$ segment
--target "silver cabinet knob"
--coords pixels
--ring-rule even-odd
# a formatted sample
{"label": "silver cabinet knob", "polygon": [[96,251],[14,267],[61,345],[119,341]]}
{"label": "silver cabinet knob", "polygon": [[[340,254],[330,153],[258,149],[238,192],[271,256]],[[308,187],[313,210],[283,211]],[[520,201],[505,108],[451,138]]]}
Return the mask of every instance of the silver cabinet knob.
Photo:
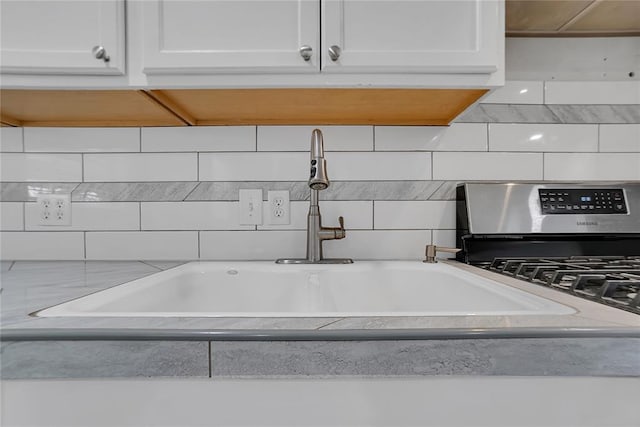
{"label": "silver cabinet knob", "polygon": [[91,49],[93,54],[96,59],[101,59],[105,62],[109,62],[110,58],[107,53],[105,48],[102,46],[95,46]]}
{"label": "silver cabinet knob", "polygon": [[340,56],[341,52],[341,48],[339,46],[333,45],[328,49],[328,52],[329,56],[332,61],[337,61]]}
{"label": "silver cabinet knob", "polygon": [[300,47],[299,52],[301,56],[305,61],[309,61],[312,56],[312,47],[308,45],[302,45],[304,46]]}

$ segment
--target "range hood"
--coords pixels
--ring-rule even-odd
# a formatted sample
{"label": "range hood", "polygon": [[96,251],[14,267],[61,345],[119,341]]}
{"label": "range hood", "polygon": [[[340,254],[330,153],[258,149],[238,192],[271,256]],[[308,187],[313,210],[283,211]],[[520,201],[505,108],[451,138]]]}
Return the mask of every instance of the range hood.
{"label": "range hood", "polygon": [[0,120],[3,125],[14,126],[80,127],[101,126],[135,127],[152,126],[245,125],[447,125],[467,108],[487,93],[489,89],[395,89],[351,88],[290,88],[286,89],[178,89],[156,90],[30,90],[0,89]]}

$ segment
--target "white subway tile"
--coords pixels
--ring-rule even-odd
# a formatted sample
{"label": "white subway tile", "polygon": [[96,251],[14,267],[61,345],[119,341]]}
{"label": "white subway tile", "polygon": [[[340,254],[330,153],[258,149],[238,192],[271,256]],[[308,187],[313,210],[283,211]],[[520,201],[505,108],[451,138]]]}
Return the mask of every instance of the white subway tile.
{"label": "white subway tile", "polygon": [[0,152],[23,152],[23,128],[19,127],[0,127]]}
{"label": "white subway tile", "polygon": [[13,153],[4,153],[0,155],[0,175],[2,181],[14,181],[19,182],[23,181],[34,182],[82,182],[82,156],[79,154],[35,154]]}
{"label": "white subway tile", "polygon": [[310,148],[311,132],[317,128],[322,130],[325,151],[373,151],[373,126],[259,126],[257,132],[257,143],[258,151],[301,151],[308,152]]}
{"label": "white subway tile", "polygon": [[309,174],[309,153],[283,153],[200,153],[200,181],[259,181],[263,180],[272,181],[303,181],[307,179]]}
{"label": "white subway tile", "polygon": [[487,125],[482,123],[455,123],[448,127],[444,126],[375,126],[375,147],[376,151],[487,151]]}
{"label": "white subway tile", "polygon": [[455,202],[451,201],[376,201],[374,206],[375,220],[375,229],[422,229],[445,228],[455,228]]}
{"label": "white subway tile", "polygon": [[433,156],[433,180],[542,180],[543,159],[543,153],[455,153],[435,152]]}
{"label": "white subway tile", "polygon": [[543,104],[543,81],[520,81],[512,80],[510,81],[506,81],[504,86],[497,89],[481,101],[481,103],[519,104]]}
{"label": "white subway tile", "polygon": [[193,126],[191,127],[172,127],[142,128],[142,151],[149,152],[173,152],[196,151],[204,152],[209,151],[255,151],[256,145],[256,126]]}
{"label": "white subway tile", "polygon": [[598,125],[584,124],[493,124],[489,125],[489,145],[490,151],[561,152],[598,152]]}
{"label": "white subway tile", "polygon": [[[308,179],[309,169],[309,153],[274,152],[270,153],[260,152],[256,153],[200,153],[200,181],[250,181],[254,180],[291,181],[304,181]],[[430,153],[366,152],[329,152],[324,154],[328,164],[328,172],[330,180],[421,180],[430,179]]]}
{"label": "white subway tile", "polygon": [[[456,247],[456,230],[433,230],[432,232],[433,240],[433,244],[437,246],[442,246],[452,248]],[[438,252],[437,257],[440,258],[455,258],[456,253]]]}
{"label": "white subway tile", "polygon": [[84,258],[84,237],[82,232],[4,232],[0,234],[0,255],[3,260],[80,260]]}
{"label": "white subway tile", "polygon": [[[370,201],[322,201],[320,205],[323,222],[323,226],[332,227],[338,227],[338,217],[343,216],[346,230],[359,229],[373,229],[373,203]],[[264,202],[264,209],[263,213],[264,225],[258,226],[258,230],[306,230],[307,226],[307,217],[309,209],[309,201],[295,201],[290,203],[291,207],[290,220],[290,225],[268,225],[268,202]]]}
{"label": "white subway tile", "polygon": [[239,225],[239,202],[144,202],[141,204],[142,224],[142,230],[254,230],[254,225]]}
{"label": "white subway tile", "polygon": [[87,259],[94,260],[192,260],[198,258],[198,233],[194,231],[147,231],[143,232],[86,232],[86,249]]}
{"label": "white subway tile", "polygon": [[205,231],[200,233],[200,253],[201,259],[216,260],[274,260],[278,258],[304,258],[306,254],[306,232],[300,231],[288,230],[284,231]]}
{"label": "white subway tile", "polygon": [[326,242],[324,246],[324,256],[328,258],[352,258],[356,260],[372,259],[381,260],[405,259],[414,260],[424,259],[425,246],[431,242],[431,230],[373,230],[369,231],[361,230],[356,230],[347,234],[345,239]]}
{"label": "white subway tile", "polygon": [[426,180],[431,179],[431,153],[413,152],[405,152],[342,153],[334,152],[325,154],[328,165],[328,174],[330,179],[335,180]]}
{"label": "white subway tile", "polygon": [[168,153],[164,154],[138,153],[136,154],[84,154],[84,176],[86,182],[168,181],[197,181],[197,153]]}
{"label": "white subway tile", "polygon": [[640,152],[640,124],[622,124],[618,125],[600,125],[600,151],[605,152]]}
{"label": "white subway tile", "polygon": [[18,231],[24,229],[23,203],[17,202],[0,202],[0,230],[7,231]]}
{"label": "white subway tile", "polygon": [[25,208],[25,225],[27,230],[54,231],[83,231],[94,230],[98,231],[121,230],[140,230],[140,225],[139,204],[134,202],[119,202],[115,203],[105,202],[75,202],[71,204],[72,209],[71,216],[72,225],[68,226],[53,226],[39,225],[40,211],[38,203],[26,203]]}
{"label": "white subway tile", "polygon": [[640,180],[640,153],[546,153],[544,164],[544,180]]}
{"label": "white subway tile", "polygon": [[140,128],[56,128],[26,127],[24,131],[24,144],[26,152],[140,152]]}
{"label": "white subway tile", "polygon": [[577,81],[573,82],[567,81],[549,81],[545,82],[545,104],[640,104],[640,81],[635,80],[633,81]]}

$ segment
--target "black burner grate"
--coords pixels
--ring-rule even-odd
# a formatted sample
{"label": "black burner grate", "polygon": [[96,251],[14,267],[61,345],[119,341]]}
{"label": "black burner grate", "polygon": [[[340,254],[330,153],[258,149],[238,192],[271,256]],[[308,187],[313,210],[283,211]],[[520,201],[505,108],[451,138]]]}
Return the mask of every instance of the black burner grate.
{"label": "black burner grate", "polygon": [[594,257],[576,256],[578,257],[520,258],[496,258],[486,269],[553,288],[584,298],[640,314],[640,256],[622,257]]}

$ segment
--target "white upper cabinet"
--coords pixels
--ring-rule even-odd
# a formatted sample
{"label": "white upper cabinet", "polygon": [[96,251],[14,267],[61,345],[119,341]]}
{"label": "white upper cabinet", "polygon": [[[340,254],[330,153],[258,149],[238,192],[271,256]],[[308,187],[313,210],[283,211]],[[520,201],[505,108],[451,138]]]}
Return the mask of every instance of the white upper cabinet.
{"label": "white upper cabinet", "polygon": [[319,68],[319,48],[320,0],[149,0],[142,3],[143,71],[146,75],[161,74],[260,73],[285,72],[317,72]]}
{"label": "white upper cabinet", "polygon": [[424,1],[408,0],[322,0],[322,70],[331,72],[474,73],[494,73],[500,61],[501,46],[504,42],[504,23],[499,0],[428,0]]}
{"label": "white upper cabinet", "polygon": [[5,74],[98,75],[123,75],[125,71],[125,0],[62,1],[58,0],[1,0],[0,5],[0,30],[1,34],[0,55],[1,59],[0,72]]}

